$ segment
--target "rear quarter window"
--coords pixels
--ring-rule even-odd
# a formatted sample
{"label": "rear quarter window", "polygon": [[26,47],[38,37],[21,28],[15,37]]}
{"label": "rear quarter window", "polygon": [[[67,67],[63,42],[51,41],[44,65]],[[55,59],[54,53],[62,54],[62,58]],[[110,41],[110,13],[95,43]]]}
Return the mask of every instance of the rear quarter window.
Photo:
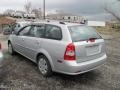
{"label": "rear quarter window", "polygon": [[62,38],[62,32],[60,27],[53,25],[46,25],[45,38],[50,39],[57,40],[61,40]]}

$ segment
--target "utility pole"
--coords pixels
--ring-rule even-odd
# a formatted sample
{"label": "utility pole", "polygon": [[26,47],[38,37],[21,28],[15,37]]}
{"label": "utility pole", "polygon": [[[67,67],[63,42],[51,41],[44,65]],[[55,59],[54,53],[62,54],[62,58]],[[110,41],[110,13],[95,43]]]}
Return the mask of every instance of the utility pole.
{"label": "utility pole", "polygon": [[46,13],[45,8],[45,0],[43,0],[43,19],[45,19],[45,11]]}

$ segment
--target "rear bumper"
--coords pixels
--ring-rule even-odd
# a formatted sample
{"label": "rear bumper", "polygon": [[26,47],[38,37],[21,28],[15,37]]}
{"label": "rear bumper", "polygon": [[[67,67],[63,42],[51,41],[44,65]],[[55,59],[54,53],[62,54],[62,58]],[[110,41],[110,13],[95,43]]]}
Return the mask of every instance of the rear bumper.
{"label": "rear bumper", "polygon": [[97,59],[84,62],[80,63],[76,63],[75,61],[67,61],[63,62],[62,70],[59,72],[70,75],[75,75],[87,72],[93,70],[97,68],[105,63],[107,58],[106,53],[105,55]]}

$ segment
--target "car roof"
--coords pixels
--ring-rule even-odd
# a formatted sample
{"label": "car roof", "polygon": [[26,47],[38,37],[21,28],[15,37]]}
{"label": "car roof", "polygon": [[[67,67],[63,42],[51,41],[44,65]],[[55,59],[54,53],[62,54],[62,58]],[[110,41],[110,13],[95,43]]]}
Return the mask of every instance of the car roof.
{"label": "car roof", "polygon": [[41,20],[31,21],[27,21],[24,20],[20,21],[15,22],[21,25],[21,26],[32,25],[30,24],[34,25],[45,24],[49,24],[58,26],[62,27],[60,26],[85,26],[85,24],[76,23],[72,23],[60,21],[52,20]]}
{"label": "car roof", "polygon": [[37,21],[35,22],[31,22],[31,24],[36,24],[34,25],[39,24],[37,25],[42,24],[49,24],[59,26],[77,26],[78,25],[83,26],[85,24],[73,23],[66,22],[56,21]]}
{"label": "car roof", "polygon": [[18,22],[15,23],[21,24],[32,23],[29,21],[20,21]]}

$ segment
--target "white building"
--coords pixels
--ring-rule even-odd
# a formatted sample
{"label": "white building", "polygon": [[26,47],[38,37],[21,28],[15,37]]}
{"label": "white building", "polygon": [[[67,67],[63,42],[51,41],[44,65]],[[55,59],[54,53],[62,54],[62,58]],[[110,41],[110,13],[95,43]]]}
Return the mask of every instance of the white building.
{"label": "white building", "polygon": [[51,14],[47,15],[47,17],[45,18],[52,20],[62,20],[68,22],[80,22],[84,20],[85,18],[81,16],[77,15],[69,14],[70,13],[65,13],[61,12],[63,13]]}
{"label": "white building", "polygon": [[31,19],[35,19],[36,18],[35,14],[24,14],[24,18]]}
{"label": "white building", "polygon": [[22,11],[16,11],[15,14],[14,12],[12,16],[18,18],[23,18],[23,15],[26,13]]}

